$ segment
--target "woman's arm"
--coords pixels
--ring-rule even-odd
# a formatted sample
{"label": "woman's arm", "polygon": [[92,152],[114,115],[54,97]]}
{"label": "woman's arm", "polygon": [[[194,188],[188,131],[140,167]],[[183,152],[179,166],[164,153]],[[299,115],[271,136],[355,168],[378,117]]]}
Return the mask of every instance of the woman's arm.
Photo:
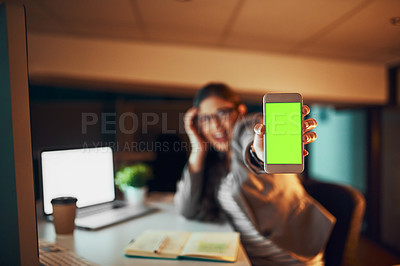
{"label": "woman's arm", "polygon": [[[231,145],[232,151],[232,157],[235,164],[242,164],[244,168],[246,168],[255,174],[261,174],[265,173],[263,169],[256,161],[252,160],[250,149],[255,137],[254,128],[256,124],[262,123],[262,113],[257,113],[255,114],[248,115],[237,121],[234,131]],[[240,175],[235,175],[241,180],[237,180],[241,183],[246,179],[247,179],[247,175],[242,176]],[[235,168],[235,166],[232,167]]]}
{"label": "woman's arm", "polygon": [[176,207],[180,214],[189,219],[194,218],[199,211],[200,207],[200,203],[201,195],[203,184],[203,171],[195,173],[191,173],[189,170],[189,165],[186,165],[183,171],[181,180],[177,184],[177,190],[174,197],[174,203]]}
{"label": "woman's arm", "polygon": [[[233,193],[234,197],[258,231],[283,249],[294,254],[298,257],[312,258],[322,251],[330,235],[335,218],[307,194],[295,174],[274,175],[266,174],[261,166],[252,161],[250,150],[252,144],[257,137],[253,130],[256,124],[262,123],[262,114],[247,117],[238,122],[235,128],[232,144],[232,161],[231,170],[235,185],[238,193]],[[304,144],[314,141],[314,133],[306,132],[316,125],[313,120],[307,120],[306,126],[303,123],[303,133],[305,137]]]}
{"label": "woman's arm", "polygon": [[185,130],[189,138],[191,145],[191,151],[188,162],[183,171],[181,180],[177,183],[177,191],[174,198],[175,205],[180,213],[187,218],[194,218],[200,208],[200,201],[204,180],[204,165],[207,152],[207,143],[202,138],[196,123],[197,108],[192,107],[185,113],[184,120]]}

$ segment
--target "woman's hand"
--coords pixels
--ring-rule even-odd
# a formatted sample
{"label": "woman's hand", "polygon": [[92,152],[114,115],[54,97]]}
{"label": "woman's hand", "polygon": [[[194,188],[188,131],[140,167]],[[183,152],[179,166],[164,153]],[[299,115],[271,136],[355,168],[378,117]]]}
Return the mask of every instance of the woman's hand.
{"label": "woman's hand", "polygon": [[204,159],[208,148],[208,143],[201,137],[198,126],[195,119],[198,112],[198,108],[192,107],[185,113],[184,118],[184,127],[190,141],[191,147],[191,151],[189,159],[189,170],[192,172],[199,172],[203,166]]}
{"label": "woman's hand", "polygon": [[[256,124],[254,128],[255,134],[253,144],[253,148],[258,158],[263,161],[265,160],[264,145],[263,139],[265,132],[265,124]],[[303,138],[303,142],[305,145],[313,142],[316,140],[317,136],[315,132],[308,132],[313,129],[316,128],[317,124],[316,120],[312,118],[308,118],[310,119],[303,120],[302,124]],[[310,108],[306,105],[302,105],[302,116],[305,117],[310,113]],[[303,152],[303,156],[308,156],[308,151],[304,149]]]}

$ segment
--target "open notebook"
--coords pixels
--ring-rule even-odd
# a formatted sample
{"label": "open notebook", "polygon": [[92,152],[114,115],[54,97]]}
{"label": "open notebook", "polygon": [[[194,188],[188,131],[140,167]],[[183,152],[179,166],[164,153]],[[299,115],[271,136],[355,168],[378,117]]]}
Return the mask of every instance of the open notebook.
{"label": "open notebook", "polygon": [[235,232],[190,232],[168,231],[158,231],[150,230],[143,233],[126,247],[125,251],[125,255],[129,257],[139,257],[165,259],[192,259],[218,261],[233,262],[237,261],[239,243],[240,239],[239,233]]}

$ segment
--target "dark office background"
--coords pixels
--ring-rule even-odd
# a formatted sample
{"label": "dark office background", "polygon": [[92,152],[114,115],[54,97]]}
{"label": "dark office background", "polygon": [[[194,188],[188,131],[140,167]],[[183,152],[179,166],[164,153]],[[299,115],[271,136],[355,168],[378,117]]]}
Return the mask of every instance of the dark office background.
{"label": "dark office background", "polygon": [[[83,89],[30,85],[31,126],[32,130],[32,144],[35,172],[36,197],[40,198],[38,162],[39,152],[44,149],[73,148],[92,146],[112,146],[115,152],[116,168],[139,161],[147,163],[155,168],[155,178],[149,185],[151,191],[174,191],[176,182],[179,178],[189,151],[187,148],[189,144],[183,130],[182,114],[192,105],[192,97],[178,95],[174,97],[154,94],[113,92],[105,90],[100,91]],[[373,195],[380,195],[380,199],[368,204],[375,206],[367,209],[363,230],[364,234],[377,237],[390,249],[396,252],[395,243],[391,229],[397,226],[400,217],[396,217],[400,211],[392,212],[393,207],[398,209],[396,188],[400,187],[399,180],[395,177],[400,175],[399,161],[400,153],[400,142],[396,139],[400,134],[400,112],[398,107],[345,106],[332,103],[316,104],[308,103],[312,108],[311,116],[318,120],[317,132],[318,140],[307,147],[311,154],[306,158],[306,171],[302,177],[315,179],[323,181],[350,185],[360,190],[368,200]],[[133,112],[139,117],[138,129],[132,134],[123,134],[118,127],[119,119],[124,112]],[[162,121],[148,127],[148,132],[144,134],[141,118],[143,113],[154,113],[161,119],[163,112],[167,119],[167,124],[162,125]],[[379,162],[379,176],[371,177],[371,169],[376,162],[370,161],[375,141],[381,141],[379,151],[382,156]],[[82,132],[82,113],[96,114],[100,122],[87,126],[87,133]],[[250,112],[262,112],[261,106],[251,102],[246,102]],[[156,150],[154,142],[168,143],[170,150]],[[113,114],[107,117],[106,131],[102,130],[101,114]],[[381,187],[370,187],[375,181],[370,178],[381,179]],[[175,130],[177,134],[162,134],[166,130]],[[176,151],[172,147],[178,142],[182,149]],[[371,133],[376,126],[379,130],[378,139],[375,133]],[[140,149],[132,147],[132,143],[141,143]],[[128,120],[127,129],[132,127]],[[376,215],[379,219],[374,221]]]}

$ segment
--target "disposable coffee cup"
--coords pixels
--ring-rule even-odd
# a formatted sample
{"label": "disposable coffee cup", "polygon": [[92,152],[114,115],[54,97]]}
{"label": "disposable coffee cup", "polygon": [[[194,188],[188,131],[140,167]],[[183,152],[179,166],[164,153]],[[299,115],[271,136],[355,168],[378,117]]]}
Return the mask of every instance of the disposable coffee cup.
{"label": "disposable coffee cup", "polygon": [[77,199],[73,197],[59,197],[51,200],[52,205],[53,209],[53,221],[55,228],[56,234],[72,234],[75,226],[74,223],[76,212],[76,205]]}

